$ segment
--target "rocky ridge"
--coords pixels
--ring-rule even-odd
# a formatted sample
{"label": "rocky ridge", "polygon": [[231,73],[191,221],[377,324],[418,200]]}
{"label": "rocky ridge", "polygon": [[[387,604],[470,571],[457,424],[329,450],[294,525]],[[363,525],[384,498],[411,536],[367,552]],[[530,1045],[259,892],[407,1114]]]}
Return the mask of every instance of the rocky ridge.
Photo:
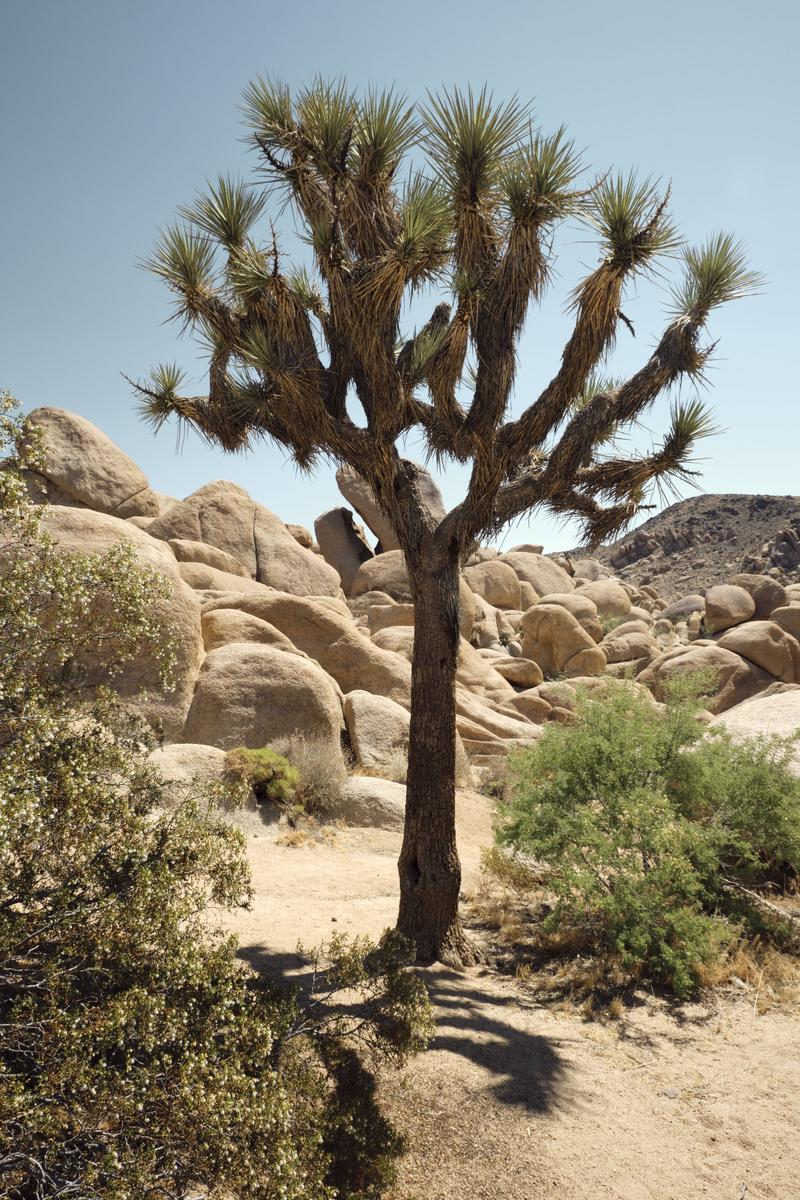
{"label": "rocky ridge", "polygon": [[690,592],[702,591],[710,579],[722,579],[739,571],[770,574],[789,582],[800,582],[800,497],[752,494],[709,494],[690,497],[670,506],[617,541],[593,552],[597,559],[613,569],[619,577],[635,585],[654,585],[665,599],[673,599]]}
{"label": "rocky ridge", "polygon": [[[386,520],[359,482],[343,474],[339,487],[350,504],[321,513],[312,532],[286,523],[234,484],[217,480],[182,500],[155,493],[138,467],[87,420],[62,410],[42,408],[30,415],[43,437],[47,463],[41,475],[28,479],[32,496],[46,506],[45,525],[63,552],[103,551],[120,539],[129,541],[139,561],[159,570],[169,582],[171,597],[164,606],[176,629],[177,667],[174,692],[136,699],[152,682],[147,661],[131,664],[117,687],[164,729],[166,745],[158,754],[161,766],[183,780],[194,769],[206,776],[224,772],[226,752],[236,746],[260,747],[294,737],[311,737],[331,762],[351,775],[332,814],[355,824],[394,826],[402,819],[403,789],[396,776],[407,743],[415,614],[402,552],[393,548]],[[723,555],[702,526],[723,519],[726,501],[748,499],[766,526],[777,514],[784,523],[791,507],[780,498],[698,497],[693,510],[648,522],[629,539],[592,557],[542,555],[540,546],[478,547],[464,566],[461,584],[461,645],[457,681],[460,775],[467,784],[493,772],[509,749],[534,743],[548,721],[571,721],[579,686],[595,692],[610,678],[628,677],[659,703],[671,678],[708,667],[718,679],[704,719],[710,720],[749,700],[797,689],[800,684],[800,588],[769,555],[786,554],[773,536],[765,570],[740,571],[741,561],[725,560],[734,569],[688,580],[693,586],[671,600],[660,579],[679,579],[674,569],[653,571],[660,560],[695,545]],[[435,482],[424,474],[431,501],[441,505]],[[632,578],[637,565],[660,582]]]}

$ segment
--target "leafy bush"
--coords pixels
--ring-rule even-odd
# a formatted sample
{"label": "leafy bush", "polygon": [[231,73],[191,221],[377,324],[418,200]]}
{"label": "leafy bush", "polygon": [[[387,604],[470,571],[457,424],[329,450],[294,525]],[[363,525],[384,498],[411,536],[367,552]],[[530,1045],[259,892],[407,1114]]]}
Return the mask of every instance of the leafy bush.
{"label": "leafy bush", "polygon": [[0,448],[17,454],[0,474],[0,1139],[0,1195],[15,1200],[77,1196],[110,1200],[149,1195],[175,1200],[190,1194],[258,1200],[369,1200],[383,1192],[403,1145],[376,1106],[371,1070],[373,1061],[399,1062],[423,1045],[430,1029],[428,998],[417,978],[404,969],[409,947],[392,933],[379,943],[334,941],[315,963],[313,993],[295,995],[249,971],[235,957],[235,942],[210,928],[207,905],[247,905],[250,892],[242,835],[221,818],[215,790],[200,796],[163,782],[146,756],[153,735],[83,670],[79,650],[94,645],[93,672],[118,668],[150,643],[166,670],[165,629],[152,619],[152,589],[164,586],[121,551],[63,559],[39,530],[39,512],[27,499],[21,468],[36,462],[25,428],[4,400],[0,406]]}
{"label": "leafy bush", "polygon": [[300,779],[300,774],[297,768],[290,763],[287,758],[270,748],[250,749],[240,746],[227,754],[227,767],[232,776],[248,785],[259,802],[285,806],[293,801]]}
{"label": "leafy bush", "polygon": [[548,884],[557,902],[544,924],[547,931],[567,925],[580,930],[596,950],[617,955],[628,969],[664,983],[682,998],[696,990],[711,965],[747,926],[780,940],[787,931],[776,912],[766,910],[755,889],[768,881],[788,886],[800,869],[800,781],[788,769],[795,739],[760,738],[737,744],[723,731],[705,732],[694,717],[709,680],[701,678],[674,686],[662,712],[639,690],[619,682],[598,699],[580,697],[575,725],[548,725],[538,744],[512,757],[509,783],[498,803],[498,842],[546,865]]}

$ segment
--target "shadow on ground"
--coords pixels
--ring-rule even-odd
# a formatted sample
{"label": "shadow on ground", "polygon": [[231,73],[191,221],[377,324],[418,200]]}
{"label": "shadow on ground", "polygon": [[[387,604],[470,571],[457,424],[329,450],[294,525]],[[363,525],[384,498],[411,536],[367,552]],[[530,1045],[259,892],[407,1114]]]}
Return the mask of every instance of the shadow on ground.
{"label": "shadow on ground", "polygon": [[[499,993],[492,976],[463,974],[443,967],[432,967],[421,972],[436,1010],[437,1034],[429,1049],[449,1053],[466,1059],[487,1074],[485,1085],[498,1102],[534,1113],[546,1113],[554,1106],[565,1078],[566,1067],[553,1039],[533,1032],[527,1027],[535,1018],[538,1006],[521,997]],[[278,953],[263,945],[240,947],[239,956],[258,973],[306,991],[311,985],[312,975],[307,958],[298,953]]]}
{"label": "shadow on ground", "polygon": [[440,968],[426,974],[426,980],[437,1015],[437,1034],[432,1048],[465,1057],[492,1077],[488,1088],[499,1102],[539,1113],[548,1112],[555,1102],[566,1073],[565,1064],[552,1039],[533,1032],[525,1027],[534,1017],[536,1006],[526,1004],[517,997],[500,994],[482,977],[469,976]]}

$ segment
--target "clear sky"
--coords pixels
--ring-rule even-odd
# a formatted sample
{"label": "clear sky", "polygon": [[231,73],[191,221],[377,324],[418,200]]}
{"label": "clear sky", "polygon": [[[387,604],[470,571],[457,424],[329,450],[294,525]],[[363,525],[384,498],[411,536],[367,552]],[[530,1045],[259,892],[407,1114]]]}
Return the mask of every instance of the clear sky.
{"label": "clear sky", "polygon": [[[246,82],[258,74],[274,73],[297,87],[315,75],[346,75],[354,85],[394,83],[414,98],[443,85],[487,82],[497,95],[534,99],[536,115],[546,132],[565,122],[592,168],[631,168],[673,182],[673,214],[690,242],[719,229],[732,230],[748,244],[753,265],[769,278],[764,294],[730,306],[714,320],[712,334],[720,340],[710,395],[723,433],[703,446],[704,491],[800,493],[796,368],[800,266],[797,229],[800,8],[794,0],[672,0],[668,3],[576,0],[566,4],[502,0],[326,1],[210,0],[0,0],[0,385],[13,391],[26,409],[49,404],[75,410],[98,424],[147,471],[155,488],[181,497],[213,478],[235,479],[286,520],[311,525],[315,516],[341,501],[330,470],[301,478],[279,449],[262,448],[249,457],[228,457],[189,437],[179,454],[169,430],[155,438],[138,420],[123,372],[142,376],[155,361],[179,359],[201,387],[202,362],[168,321],[169,298],[163,286],[136,266],[162,228],[208,178],[227,171],[253,177],[254,159],[245,146],[237,105]],[[527,403],[553,374],[568,330],[565,297],[595,252],[585,231],[566,230],[558,242],[557,281],[540,309],[532,313],[521,350],[516,405]],[[659,330],[664,297],[656,285],[640,284],[625,303],[638,335],[621,337],[613,372],[632,371],[644,360]],[[570,543],[572,534],[538,514],[509,533],[506,544],[535,538],[552,550]],[[464,476],[454,469],[441,481],[448,507],[459,500]],[[648,418],[654,438],[663,426],[666,404]]]}

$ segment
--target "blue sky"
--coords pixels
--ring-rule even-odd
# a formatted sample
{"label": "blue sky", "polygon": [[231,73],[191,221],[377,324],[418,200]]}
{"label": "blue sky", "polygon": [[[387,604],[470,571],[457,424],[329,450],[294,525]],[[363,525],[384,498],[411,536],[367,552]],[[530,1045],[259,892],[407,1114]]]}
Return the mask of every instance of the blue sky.
{"label": "blue sky", "polygon": [[[123,372],[142,376],[155,361],[179,359],[201,387],[202,362],[167,320],[170,299],[161,285],[135,265],[179,206],[220,171],[252,176],[255,162],[245,145],[237,107],[244,85],[257,74],[275,73],[297,87],[316,74],[345,74],[354,85],[395,84],[414,98],[443,85],[487,82],[497,95],[529,98],[545,131],[566,123],[591,168],[631,168],[673,182],[673,213],[689,242],[720,229],[732,230],[747,243],[753,265],[769,279],[762,295],[730,306],[713,320],[712,335],[720,340],[709,394],[722,434],[703,446],[703,490],[799,493],[796,382],[798,255],[797,208],[800,180],[797,151],[799,9],[795,3],[704,0],[636,4],[574,0],[572,4],[406,0],[401,4],[353,0],[283,4],[251,0],[1,0],[0,66],[4,97],[0,117],[0,386],[12,389],[26,409],[46,404],[70,408],[93,420],[144,467],[156,489],[181,496],[213,478],[235,479],[286,520],[306,524],[340,500],[331,471],[301,478],[280,449],[262,448],[247,458],[226,456],[189,437],[179,454],[171,431],[156,438],[139,422]],[[553,375],[569,326],[564,303],[581,270],[595,260],[587,231],[567,229],[559,239],[555,285],[529,322],[521,349],[516,405],[527,403]],[[659,332],[665,298],[657,285],[641,283],[625,302],[638,336],[622,335],[613,368],[618,374],[637,369]],[[508,534],[506,544],[532,538],[555,550],[573,538],[539,512]],[[448,506],[460,499],[464,475],[453,469],[441,481]],[[667,403],[651,414],[642,444],[663,429]]]}

